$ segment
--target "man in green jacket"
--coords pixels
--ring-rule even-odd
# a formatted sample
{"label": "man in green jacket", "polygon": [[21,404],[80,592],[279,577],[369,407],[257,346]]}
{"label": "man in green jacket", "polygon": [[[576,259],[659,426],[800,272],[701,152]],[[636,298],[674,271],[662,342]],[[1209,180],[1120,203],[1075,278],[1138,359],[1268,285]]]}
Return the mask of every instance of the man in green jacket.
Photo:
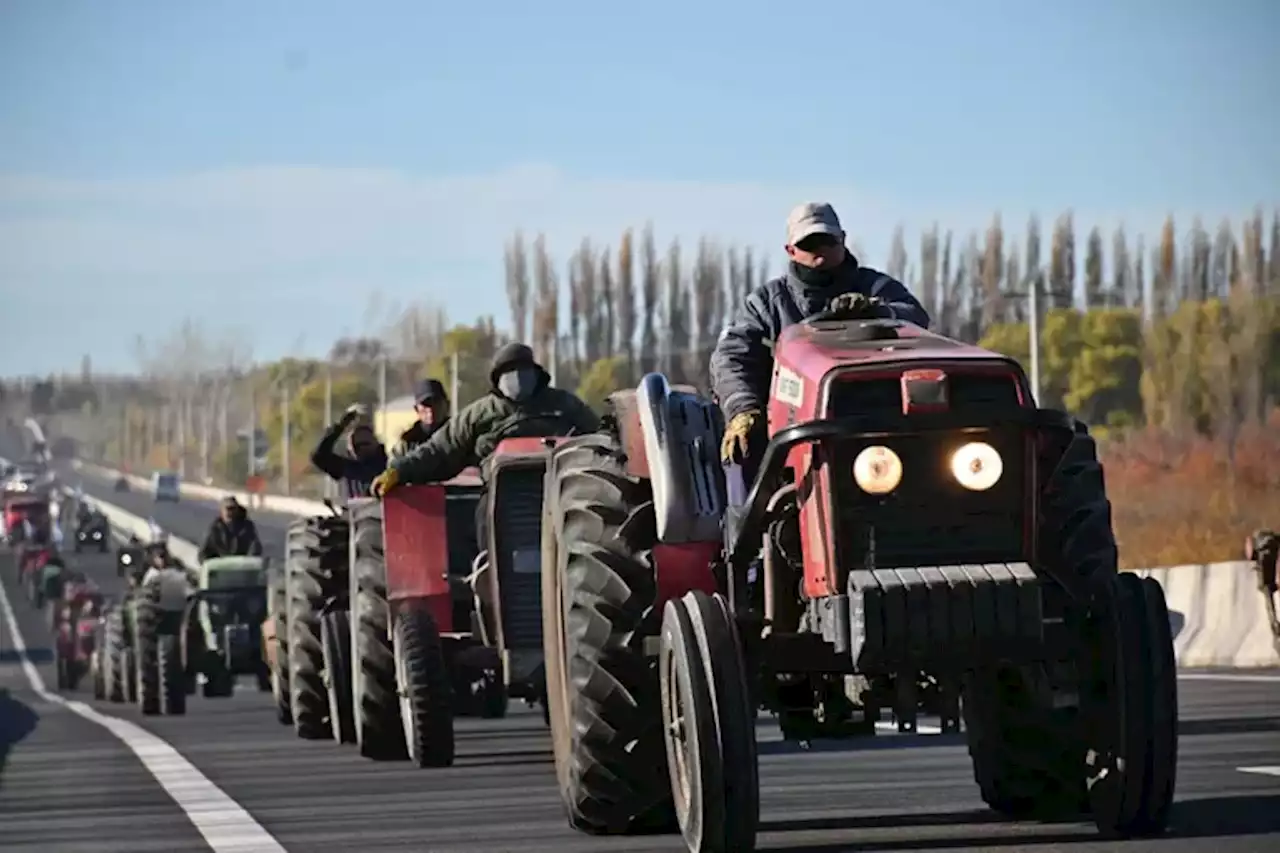
{"label": "man in green jacket", "polygon": [[440,482],[452,479],[467,467],[481,464],[503,439],[521,437],[551,437],[594,432],[600,427],[599,417],[572,392],[550,386],[550,375],[536,360],[529,346],[513,342],[501,348],[495,356],[492,366],[490,392],[464,409],[428,440],[391,461],[387,469],[373,481],[373,495],[380,496],[400,485]]}

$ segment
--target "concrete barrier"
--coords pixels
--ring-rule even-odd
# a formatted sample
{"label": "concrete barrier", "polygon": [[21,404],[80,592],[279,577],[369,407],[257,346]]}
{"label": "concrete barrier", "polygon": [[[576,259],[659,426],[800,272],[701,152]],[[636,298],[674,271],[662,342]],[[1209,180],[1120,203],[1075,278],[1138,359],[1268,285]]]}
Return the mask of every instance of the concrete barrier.
{"label": "concrete barrier", "polygon": [[[271,511],[302,516],[325,514],[328,510],[323,502],[301,498],[279,495],[263,495],[260,502],[253,500],[254,504]],[[211,487],[195,483],[184,482],[181,486],[182,497],[198,500],[216,501],[229,494],[234,494],[246,505],[250,505],[250,494],[243,489]],[[125,474],[118,470],[77,460],[72,463],[75,470],[114,480],[122,476],[135,488],[146,490],[152,486],[149,479],[130,474]]]}
{"label": "concrete barrier", "polygon": [[1241,561],[1140,570],[1134,573],[1154,578],[1164,589],[1173,625],[1175,651],[1180,667],[1201,667],[1255,668],[1280,666],[1280,659],[1256,573],[1249,562]]}

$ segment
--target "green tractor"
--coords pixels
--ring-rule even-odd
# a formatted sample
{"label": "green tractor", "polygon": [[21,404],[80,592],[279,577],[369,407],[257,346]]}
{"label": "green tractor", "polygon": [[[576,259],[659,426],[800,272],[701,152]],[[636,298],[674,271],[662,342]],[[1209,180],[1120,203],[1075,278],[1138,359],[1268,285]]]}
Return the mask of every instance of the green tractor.
{"label": "green tractor", "polygon": [[272,690],[271,674],[265,663],[262,650],[262,623],[267,610],[267,561],[264,557],[242,556],[225,556],[204,561],[198,571],[198,587],[187,603],[183,632],[184,668],[187,674],[189,689],[194,690],[197,675],[204,675],[203,694],[206,698],[231,696],[239,675],[253,675],[261,692]]}

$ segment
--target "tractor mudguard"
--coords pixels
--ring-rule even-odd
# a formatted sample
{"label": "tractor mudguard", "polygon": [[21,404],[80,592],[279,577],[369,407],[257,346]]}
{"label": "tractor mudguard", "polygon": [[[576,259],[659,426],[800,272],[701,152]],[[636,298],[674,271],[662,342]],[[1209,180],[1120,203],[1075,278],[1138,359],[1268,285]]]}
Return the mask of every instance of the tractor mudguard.
{"label": "tractor mudguard", "polygon": [[437,625],[450,625],[452,620],[452,603],[448,577],[448,534],[446,520],[446,493],[443,485],[432,484],[404,487],[389,493],[383,500],[383,544],[388,602],[395,611],[406,600],[428,609]]}
{"label": "tractor mudguard", "polygon": [[718,407],[694,393],[673,389],[662,374],[654,373],[645,376],[638,387],[636,404],[652,488],[658,540],[667,545],[720,541],[721,525],[727,502],[724,475],[719,459],[723,422]]}

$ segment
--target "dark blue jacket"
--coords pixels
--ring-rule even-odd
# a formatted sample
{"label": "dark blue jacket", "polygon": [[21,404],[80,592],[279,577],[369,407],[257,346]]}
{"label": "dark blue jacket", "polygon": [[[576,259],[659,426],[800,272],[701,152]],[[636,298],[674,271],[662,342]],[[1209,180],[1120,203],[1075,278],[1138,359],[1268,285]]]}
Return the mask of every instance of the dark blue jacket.
{"label": "dark blue jacket", "polygon": [[368,497],[373,479],[387,469],[388,461],[385,449],[379,446],[378,453],[369,459],[357,459],[335,453],[334,446],[346,427],[340,420],[327,430],[311,454],[312,464],[340,485],[341,496],[344,500],[356,497]]}
{"label": "dark blue jacket", "polygon": [[896,318],[926,328],[931,323],[927,311],[902,283],[882,272],[859,265],[851,253],[830,284],[820,286],[804,283],[791,272],[769,281],[750,292],[730,325],[724,329],[711,356],[710,373],[713,389],[727,420],[747,410],[764,411],[772,375],[772,347],[782,330],[826,309],[835,296],[854,291],[876,297],[888,304]]}

